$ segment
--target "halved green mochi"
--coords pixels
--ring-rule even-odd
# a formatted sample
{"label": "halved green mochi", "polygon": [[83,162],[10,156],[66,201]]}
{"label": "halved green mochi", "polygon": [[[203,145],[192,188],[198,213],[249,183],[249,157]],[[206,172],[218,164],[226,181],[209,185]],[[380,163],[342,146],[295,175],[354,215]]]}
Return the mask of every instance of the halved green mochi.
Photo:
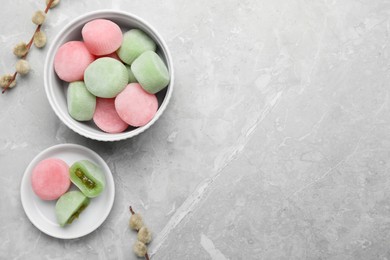
{"label": "halved green mochi", "polygon": [[71,182],[77,186],[86,197],[92,198],[96,197],[104,190],[105,184],[105,177],[100,167],[93,163],[87,160],[82,160],[74,163],[70,168],[70,176]]}
{"label": "halved green mochi", "polygon": [[55,207],[55,211],[58,223],[62,228],[67,224],[71,224],[74,219],[78,218],[81,212],[87,207],[89,203],[89,199],[84,194],[79,191],[70,191],[61,196],[58,200]]}

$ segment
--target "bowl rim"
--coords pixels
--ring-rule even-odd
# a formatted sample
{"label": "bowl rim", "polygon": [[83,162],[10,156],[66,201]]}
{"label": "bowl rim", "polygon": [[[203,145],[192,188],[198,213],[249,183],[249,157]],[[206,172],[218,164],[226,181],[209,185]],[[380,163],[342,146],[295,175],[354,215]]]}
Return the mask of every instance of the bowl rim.
{"label": "bowl rim", "polygon": [[[47,98],[57,117],[68,127],[75,132],[87,138],[99,141],[118,141],[130,138],[138,135],[146,130],[158,120],[165,110],[171,98],[174,84],[174,73],[172,57],[165,41],[157,31],[156,29],[143,19],[133,14],[122,11],[110,9],[104,9],[90,12],[80,15],[63,27],[55,37],[46,55],[44,66],[44,86]],[[141,24],[151,31],[157,39],[159,47],[161,48],[167,63],[168,70],[170,74],[170,79],[165,96],[153,119],[145,125],[129,131],[120,133],[107,133],[102,131],[98,135],[78,126],[81,123],[71,118],[70,119],[64,116],[64,112],[54,98],[53,88],[50,84],[50,73],[55,73],[52,66],[54,61],[55,52],[59,46],[58,43],[64,35],[81,21],[88,22],[88,19],[106,19],[115,18],[115,16],[122,18],[129,18]]]}

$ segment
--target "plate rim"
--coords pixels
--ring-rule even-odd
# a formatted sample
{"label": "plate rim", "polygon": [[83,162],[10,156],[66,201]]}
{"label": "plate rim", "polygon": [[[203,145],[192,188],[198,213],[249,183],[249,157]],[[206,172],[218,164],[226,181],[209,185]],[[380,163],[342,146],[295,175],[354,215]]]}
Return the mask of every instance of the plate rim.
{"label": "plate rim", "polygon": [[[83,237],[91,233],[100,227],[105,221],[108,217],[111,212],[115,199],[115,184],[113,176],[111,170],[108,166],[104,159],[97,153],[89,148],[78,144],[68,143],[63,144],[58,144],[47,148],[38,153],[30,162],[24,171],[20,186],[20,190],[21,202],[23,210],[30,222],[41,232],[54,238],[63,239],[74,239]],[[38,159],[45,154],[60,149],[68,148],[78,149],[88,153],[99,159],[109,171],[105,173],[107,186],[109,186],[113,190],[109,194],[110,198],[109,205],[106,212],[103,216],[92,228],[78,234],[71,236],[66,236],[59,234],[50,232],[50,230],[40,227],[36,222],[35,223],[30,211],[26,210],[27,206],[26,207],[27,200],[24,190],[24,188],[28,183],[28,172],[31,172],[33,165],[37,163]]]}

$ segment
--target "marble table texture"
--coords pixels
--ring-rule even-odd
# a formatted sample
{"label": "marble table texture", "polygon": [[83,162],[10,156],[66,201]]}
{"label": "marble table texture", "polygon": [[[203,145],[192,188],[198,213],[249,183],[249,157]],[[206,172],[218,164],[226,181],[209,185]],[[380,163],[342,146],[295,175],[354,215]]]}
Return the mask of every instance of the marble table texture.
{"label": "marble table texture", "polygon": [[[43,30],[48,35],[48,46],[41,50],[33,49],[29,57],[32,71],[26,78],[18,78],[18,86],[0,97],[0,221],[0,259],[137,259],[131,250],[137,236],[128,229],[129,203],[142,214],[155,236],[148,251],[154,259],[390,259],[390,106],[389,97],[390,63],[390,1],[386,0],[288,0],[263,0],[133,1],[106,0],[86,1],[62,0],[59,6],[50,11]],[[44,91],[43,80],[44,58],[52,40],[62,27],[83,13],[100,9],[114,9],[130,12],[145,19],[161,33],[172,53],[176,75],[174,93],[166,112],[148,131],[132,139],[111,143],[89,140],[73,132],[58,119],[50,107]],[[113,172],[116,189],[116,199],[109,217],[99,229],[85,237],[72,240],[59,240],[41,233],[26,217],[20,201],[20,183],[27,164],[43,149],[61,143],[76,143],[91,148],[104,158]],[[9,1],[0,8],[0,73],[12,72],[16,60],[11,51],[14,44],[30,37],[34,28],[30,20],[33,12],[44,7],[44,0]]]}

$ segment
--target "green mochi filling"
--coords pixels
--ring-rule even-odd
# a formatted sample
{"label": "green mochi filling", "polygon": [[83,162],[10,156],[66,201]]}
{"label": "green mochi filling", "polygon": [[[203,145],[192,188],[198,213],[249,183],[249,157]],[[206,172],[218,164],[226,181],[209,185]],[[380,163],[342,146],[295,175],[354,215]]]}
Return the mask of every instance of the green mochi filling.
{"label": "green mochi filling", "polygon": [[84,195],[90,198],[94,198],[101,194],[104,189],[105,185],[105,178],[103,173],[100,167],[93,163],[87,160],[83,160],[74,163],[69,170],[71,182],[77,186]]}
{"label": "green mochi filling", "polygon": [[93,189],[96,185],[96,184],[92,179],[88,178],[80,168],[79,168],[75,170],[75,174],[82,182],[83,183],[90,189]]}
{"label": "green mochi filling", "polygon": [[70,224],[77,218],[78,218],[81,213],[88,205],[89,204],[82,204],[77,210],[77,211],[73,213],[69,219],[66,224]]}

